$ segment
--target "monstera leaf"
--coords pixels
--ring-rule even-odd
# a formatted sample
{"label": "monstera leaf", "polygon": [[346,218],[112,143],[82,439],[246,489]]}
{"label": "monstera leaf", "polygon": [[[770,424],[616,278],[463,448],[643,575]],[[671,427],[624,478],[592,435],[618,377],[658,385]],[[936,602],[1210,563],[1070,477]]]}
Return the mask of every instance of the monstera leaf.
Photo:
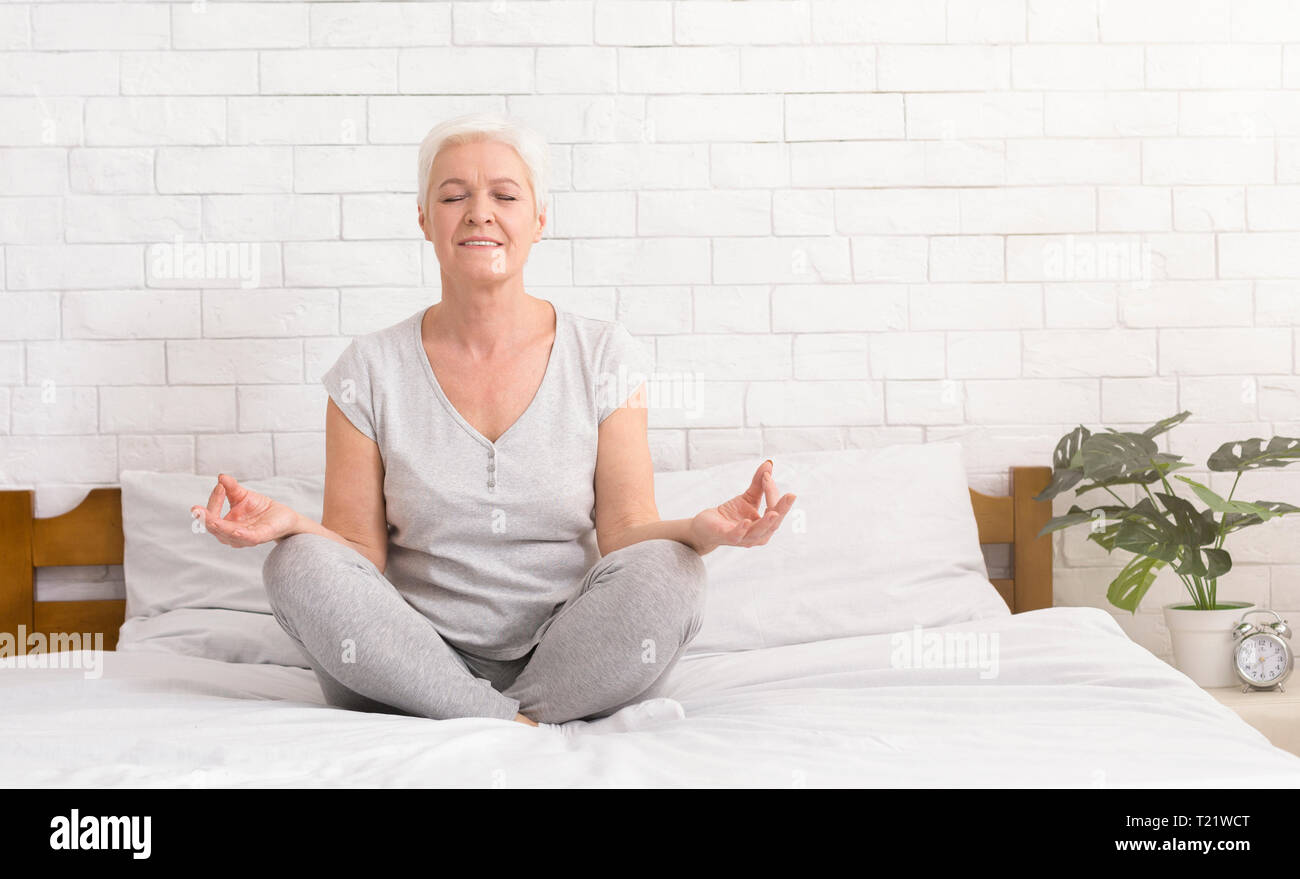
{"label": "monstera leaf", "polygon": [[1173,465],[1188,466],[1180,463],[1182,457],[1159,452],[1155,442],[1143,434],[1120,432],[1093,435],[1082,444],[1081,455],[1085,477],[1100,483],[1111,484],[1155,480],[1146,478],[1153,474],[1156,479],[1162,471],[1161,465],[1167,465],[1164,469],[1174,469]]}
{"label": "monstera leaf", "polygon": [[1183,538],[1177,527],[1168,520],[1151,502],[1149,498],[1142,498],[1130,511],[1119,529],[1114,544],[1115,548],[1123,549],[1145,556],[1171,563],[1178,560]]}
{"label": "monstera leaf", "polygon": [[1100,530],[1090,531],[1087,539],[1096,543],[1111,554],[1115,548],[1115,541],[1125,519],[1120,518],[1109,520],[1107,527]]}
{"label": "monstera leaf", "polygon": [[1179,550],[1180,562],[1174,569],[1182,575],[1213,579],[1231,568],[1231,560],[1225,550],[1200,548],[1217,541],[1217,527],[1212,515],[1204,516],[1188,500],[1158,491],[1156,495],[1174,517],[1180,542]]}
{"label": "monstera leaf", "polygon": [[1140,434],[1110,430],[1103,434],[1093,434],[1082,424],[1058,442],[1053,457],[1053,473],[1048,486],[1036,496],[1035,500],[1049,500],[1087,479],[1092,481],[1075,489],[1077,495],[1096,489],[1127,484],[1152,484],[1172,470],[1190,466],[1178,456],[1159,452],[1153,438],[1188,417],[1191,413],[1185,412],[1163,420]]}
{"label": "monstera leaf", "polygon": [[[1225,534],[1260,523],[1266,520],[1259,514],[1253,513],[1248,514],[1230,513],[1225,513],[1223,530]],[[1252,506],[1263,508],[1273,515],[1282,515],[1300,512],[1300,508],[1283,502],[1263,501],[1254,501]]]}
{"label": "monstera leaf", "polygon": [[1156,495],[1165,506],[1168,513],[1161,513],[1147,497],[1130,509],[1115,535],[1112,548],[1124,549],[1141,556],[1172,564],[1179,574],[1204,578],[1215,578],[1231,569],[1231,558],[1226,551],[1215,548],[1201,549],[1217,540],[1217,527],[1211,511],[1199,512],[1187,501],[1174,495],[1157,491]]}
{"label": "monstera leaf", "polygon": [[1174,517],[1180,540],[1185,544],[1191,546],[1203,546],[1214,542],[1217,537],[1216,524],[1212,518],[1206,518],[1188,501],[1175,495],[1162,492],[1154,492],[1155,496],[1160,499],[1167,509]]}
{"label": "monstera leaf", "polygon": [[1033,499],[1040,501],[1050,500],[1062,492],[1068,490],[1082,480],[1084,475],[1080,465],[1079,452],[1081,445],[1092,433],[1081,425],[1058,441],[1053,456],[1053,474],[1048,486]]}
{"label": "monstera leaf", "polygon": [[1089,491],[1117,485],[1136,484],[1151,484],[1161,481],[1164,475],[1172,470],[1192,466],[1188,463],[1176,459],[1180,456],[1170,456],[1163,453],[1156,457],[1152,467],[1147,472],[1138,472],[1128,476],[1122,476],[1083,485],[1076,489],[1076,495],[1081,495]]}
{"label": "monstera leaf", "polygon": [[1135,612],[1142,599],[1156,579],[1156,571],[1166,563],[1162,560],[1140,555],[1133,558],[1110,585],[1107,592],[1108,600],[1115,606]]}
{"label": "monstera leaf", "polygon": [[1037,534],[1036,538],[1060,529],[1085,522],[1091,522],[1097,520],[1096,511],[1102,511],[1104,515],[1104,520],[1108,522],[1107,529],[1118,526],[1122,514],[1127,511],[1129,507],[1114,505],[1097,507],[1090,510],[1084,510],[1077,505],[1072,505],[1066,514],[1050,519]]}
{"label": "monstera leaf", "polygon": [[1231,570],[1232,564],[1231,556],[1227,551],[1220,548],[1207,548],[1202,550],[1207,560],[1207,572],[1201,576],[1205,579],[1214,580]]}
{"label": "monstera leaf", "polygon": [[1262,502],[1228,501],[1206,486],[1180,474],[1176,478],[1190,485],[1194,493],[1214,512],[1234,515],[1239,522],[1247,518],[1254,517],[1255,523],[1264,521],[1291,512],[1300,512],[1300,508],[1281,502]]}
{"label": "monstera leaf", "polygon": [[1144,431],[1142,435],[1148,439],[1152,439],[1156,436],[1167,431],[1188,418],[1192,413],[1189,411],[1184,411],[1178,414],[1162,420]]}
{"label": "monstera leaf", "polygon": [[1295,460],[1300,460],[1300,438],[1275,436],[1268,441],[1268,446],[1263,447],[1264,440],[1257,437],[1242,441],[1224,443],[1209,458],[1207,463],[1210,470],[1217,471],[1240,471],[1258,469],[1264,467],[1283,467]]}

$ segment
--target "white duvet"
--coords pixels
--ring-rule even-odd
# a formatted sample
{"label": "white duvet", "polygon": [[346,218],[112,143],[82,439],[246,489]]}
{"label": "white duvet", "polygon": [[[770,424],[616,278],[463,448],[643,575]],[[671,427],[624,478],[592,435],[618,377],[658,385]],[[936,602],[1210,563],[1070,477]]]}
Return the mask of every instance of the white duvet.
{"label": "white duvet", "polygon": [[98,679],[77,668],[0,668],[0,785],[17,787],[412,786],[534,787],[679,786],[808,787],[874,786],[1175,787],[1300,786],[1300,758],[1284,752],[1180,673],[1129,640],[1107,612],[1092,608],[1056,608],[926,630],[926,634],[983,633],[997,663],[958,668],[900,667],[896,635],[861,636],[735,653],[689,655],[679,662],[664,693],[683,702],[688,718],[650,730],[574,738],[504,720],[473,718],[442,720],[351,712],[325,706],[312,671],[145,653],[107,653]]}

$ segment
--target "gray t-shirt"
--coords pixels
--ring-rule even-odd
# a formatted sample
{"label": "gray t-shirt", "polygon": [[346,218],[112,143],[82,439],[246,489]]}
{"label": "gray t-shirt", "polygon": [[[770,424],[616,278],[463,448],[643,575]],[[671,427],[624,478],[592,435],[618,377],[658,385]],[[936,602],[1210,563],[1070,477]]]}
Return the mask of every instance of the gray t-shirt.
{"label": "gray t-shirt", "polygon": [[420,339],[425,306],[395,325],[354,338],[321,380],[330,396],[359,431],[376,442],[382,458],[389,543],[385,574],[408,602],[432,622],[448,644],[477,657],[515,660],[533,648],[539,627],[579,591],[584,574],[600,557],[594,530],[594,481],[599,423],[627,399],[651,370],[646,352],[621,323],[580,316],[556,307],[556,335],[541,385],[525,412],[493,444],[468,424],[441,390]]}

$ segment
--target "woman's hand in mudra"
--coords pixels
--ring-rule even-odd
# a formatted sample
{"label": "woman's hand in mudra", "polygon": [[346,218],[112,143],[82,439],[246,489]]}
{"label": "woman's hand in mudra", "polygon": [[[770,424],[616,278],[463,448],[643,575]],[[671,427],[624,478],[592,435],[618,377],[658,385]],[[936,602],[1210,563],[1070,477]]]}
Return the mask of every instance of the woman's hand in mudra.
{"label": "woman's hand in mudra", "polygon": [[[786,494],[778,500],[777,489],[771,473],[774,465],[770,459],[759,466],[747,491],[718,506],[702,511],[691,520],[691,535],[698,550],[707,551],[721,545],[749,547],[764,545],[776,530],[794,503],[796,495]],[[766,510],[761,512],[758,505],[766,499]]]}
{"label": "woman's hand in mudra", "polygon": [[[203,520],[204,528],[223,544],[241,548],[253,546],[277,539],[291,533],[298,520],[298,513],[288,506],[240,485],[234,477],[227,474],[218,474],[218,484],[212,490],[206,508],[197,505],[190,507],[191,517]],[[229,512],[222,516],[223,503],[228,497],[230,504]]]}

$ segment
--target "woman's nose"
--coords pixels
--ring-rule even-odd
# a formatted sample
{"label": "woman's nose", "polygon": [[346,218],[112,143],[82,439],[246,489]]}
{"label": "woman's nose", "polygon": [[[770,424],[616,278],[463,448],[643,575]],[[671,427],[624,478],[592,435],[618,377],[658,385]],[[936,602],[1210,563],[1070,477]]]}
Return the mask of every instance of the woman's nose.
{"label": "woman's nose", "polygon": [[485,195],[472,196],[466,200],[466,213],[468,218],[479,224],[485,223],[490,221],[492,212],[490,199]]}

